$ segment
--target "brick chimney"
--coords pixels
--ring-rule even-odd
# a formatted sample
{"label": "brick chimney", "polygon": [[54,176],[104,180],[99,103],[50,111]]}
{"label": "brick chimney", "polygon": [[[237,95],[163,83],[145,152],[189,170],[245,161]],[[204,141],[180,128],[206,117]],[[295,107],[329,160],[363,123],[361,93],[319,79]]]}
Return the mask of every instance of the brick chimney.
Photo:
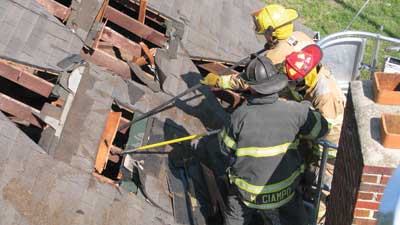
{"label": "brick chimney", "polygon": [[400,115],[400,105],[382,105],[374,102],[373,83],[370,79],[364,81],[353,81],[350,86],[341,136],[335,167],[335,171],[332,183],[332,188],[327,210],[326,225],[348,225],[352,224],[361,225],[375,225],[377,220],[379,207],[383,194],[386,185],[395,168],[400,164],[400,149],[392,149],[384,148],[381,143],[381,119],[383,113],[395,114]]}

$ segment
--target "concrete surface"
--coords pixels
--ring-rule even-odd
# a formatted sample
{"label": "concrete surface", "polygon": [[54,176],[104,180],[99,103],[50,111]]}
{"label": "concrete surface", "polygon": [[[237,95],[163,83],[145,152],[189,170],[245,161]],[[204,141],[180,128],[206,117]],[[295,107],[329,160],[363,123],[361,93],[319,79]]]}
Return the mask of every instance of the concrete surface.
{"label": "concrete surface", "polygon": [[354,105],[354,109],[359,135],[362,151],[364,161],[364,165],[396,168],[400,163],[400,149],[388,149],[383,147],[381,143],[381,133],[380,126],[382,113],[400,114],[400,106],[393,106],[376,104],[373,100],[374,96],[371,80],[367,80],[363,81],[353,81],[350,85],[352,98]]}

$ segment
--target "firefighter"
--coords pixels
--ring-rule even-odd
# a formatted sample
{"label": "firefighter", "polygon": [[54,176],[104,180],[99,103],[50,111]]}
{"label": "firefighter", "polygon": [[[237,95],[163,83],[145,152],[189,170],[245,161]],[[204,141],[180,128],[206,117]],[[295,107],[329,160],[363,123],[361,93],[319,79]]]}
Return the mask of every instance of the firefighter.
{"label": "firefighter", "polygon": [[[329,70],[320,64],[322,53],[320,49],[317,45],[313,44],[312,40],[306,41],[306,38],[303,38],[301,44],[297,43],[296,46],[302,46],[306,43],[311,43],[307,49],[309,55],[314,58],[319,58],[313,66],[314,70],[309,70],[305,73],[298,69],[299,73],[296,77],[300,77],[302,79],[293,79],[295,78],[289,75],[289,79],[295,80],[301,84],[299,81],[304,79],[303,86],[296,89],[289,88],[290,92],[288,96],[287,90],[281,92],[283,97],[298,101],[305,100],[310,101],[315,109],[319,110],[323,116],[327,118],[332,128],[332,129],[326,139],[332,143],[338,144],[340,135],[346,98],[340,89],[336,81],[330,74]],[[219,76],[210,72],[201,82],[206,85],[226,89],[237,91],[244,91],[250,86],[243,80],[234,75],[227,75]],[[281,42],[273,50],[274,53],[279,48],[279,52],[284,52],[289,55],[295,49],[297,49],[285,42]],[[284,55],[276,53],[275,56],[275,60],[283,61],[284,67],[295,66],[293,63],[287,61],[288,57],[281,59]],[[333,159],[336,157],[336,150],[331,149],[329,152],[330,160],[331,164],[335,164]],[[301,49],[299,49],[294,55],[289,58],[289,61],[293,61],[293,59]],[[331,171],[334,168],[330,167]]]}
{"label": "firefighter", "polygon": [[298,183],[303,170],[303,161],[297,149],[299,138],[310,139],[322,138],[328,130],[328,123],[318,112],[311,109],[309,103],[281,100],[277,93],[287,86],[288,80],[286,75],[277,73],[270,59],[263,56],[258,56],[248,63],[245,70],[240,76],[247,84],[249,93],[245,94],[246,101],[232,113],[228,124],[224,127],[219,135],[221,150],[224,154],[230,157],[230,166],[227,173],[229,181],[229,193],[227,199],[227,209],[224,213],[225,225],[245,225],[250,224],[252,218],[257,210],[278,209],[281,225],[304,225],[309,223],[309,217],[305,210],[301,196],[298,192]]}
{"label": "firefighter", "polygon": [[[327,120],[330,126],[330,130],[325,139],[332,143],[338,144],[340,136],[344,112],[346,98],[339,87],[335,79],[331,76],[329,71],[319,63],[323,55],[321,50],[318,45],[313,44],[307,46],[301,50],[293,52],[286,57],[285,64],[285,70],[289,80],[289,93],[291,93],[291,98],[299,101],[306,100],[311,102],[314,108],[318,110]],[[304,199],[308,200],[312,199],[312,193],[309,188],[313,183],[320,154],[322,150],[318,145],[308,142],[302,142],[302,146],[300,150],[306,162],[305,174],[303,182],[304,192]],[[328,191],[331,187],[332,177],[337,150],[329,148],[328,157],[327,171],[324,177],[323,183]],[[324,203],[319,211],[321,217],[325,212],[325,204]]]}
{"label": "firefighter", "polygon": [[[329,70],[320,64],[320,61],[322,57],[322,51],[318,45],[313,44],[307,46],[300,51],[293,52],[286,57],[285,64],[285,69],[290,83],[289,88],[292,94],[292,99],[299,101],[306,100],[311,102],[314,108],[318,110],[328,121],[331,128],[329,134],[324,138],[333,144],[338,144],[341,131],[342,124],[346,99],[343,93],[339,87],[336,81],[330,74]],[[331,159],[335,158],[336,154],[336,150],[330,150],[329,153]]]}
{"label": "firefighter", "polygon": [[[251,14],[254,22],[256,35],[260,41],[262,36],[264,42],[265,40],[269,49],[265,55],[272,60],[273,64],[280,64],[284,61],[286,56],[292,52],[301,50],[304,46],[314,43],[306,34],[297,31],[293,32],[294,27],[293,22],[298,16],[298,13],[292,9],[287,9],[281,5],[275,4],[271,4]],[[236,75],[231,75],[219,76],[213,73],[209,73],[203,81],[203,84],[225,89],[231,89],[236,91],[245,90],[247,87],[246,83],[236,78]]]}
{"label": "firefighter", "polygon": [[292,9],[287,9],[281,5],[277,4],[270,4],[259,10],[251,14],[254,23],[256,36],[260,41],[266,41],[272,49],[280,40],[285,40],[289,38],[293,31],[294,26],[292,22],[298,17],[298,13]]}

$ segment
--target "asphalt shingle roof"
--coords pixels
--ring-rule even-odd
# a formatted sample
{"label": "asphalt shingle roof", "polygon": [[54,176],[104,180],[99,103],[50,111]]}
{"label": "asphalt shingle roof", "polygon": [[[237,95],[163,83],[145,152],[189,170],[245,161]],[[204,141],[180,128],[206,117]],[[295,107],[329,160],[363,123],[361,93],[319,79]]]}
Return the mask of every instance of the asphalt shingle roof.
{"label": "asphalt shingle roof", "polygon": [[57,63],[68,56],[72,53],[78,53],[82,47],[82,42],[56,18],[50,14],[40,5],[34,0],[0,0],[0,57],[40,67],[45,69],[58,71]]}
{"label": "asphalt shingle roof", "polygon": [[264,6],[264,2],[257,0],[206,0],[202,1],[194,0],[151,0],[147,2],[149,7],[158,11],[162,14],[168,17],[179,21],[185,23],[185,33],[183,37],[183,43],[191,56],[210,59],[214,59],[226,61],[237,61],[249,54],[255,52],[263,47],[256,39],[253,29],[253,23],[250,14],[254,11]]}

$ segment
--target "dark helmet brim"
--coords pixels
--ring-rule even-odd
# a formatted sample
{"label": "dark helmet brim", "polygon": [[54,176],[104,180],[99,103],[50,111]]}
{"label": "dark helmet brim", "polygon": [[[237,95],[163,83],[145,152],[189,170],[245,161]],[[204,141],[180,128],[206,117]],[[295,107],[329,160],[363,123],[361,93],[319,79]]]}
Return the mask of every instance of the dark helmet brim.
{"label": "dark helmet brim", "polygon": [[251,88],[255,90],[258,93],[264,95],[268,95],[280,92],[282,90],[288,85],[288,79],[286,75],[282,74],[275,74],[270,80],[266,80],[262,82],[255,84],[249,84]]}

